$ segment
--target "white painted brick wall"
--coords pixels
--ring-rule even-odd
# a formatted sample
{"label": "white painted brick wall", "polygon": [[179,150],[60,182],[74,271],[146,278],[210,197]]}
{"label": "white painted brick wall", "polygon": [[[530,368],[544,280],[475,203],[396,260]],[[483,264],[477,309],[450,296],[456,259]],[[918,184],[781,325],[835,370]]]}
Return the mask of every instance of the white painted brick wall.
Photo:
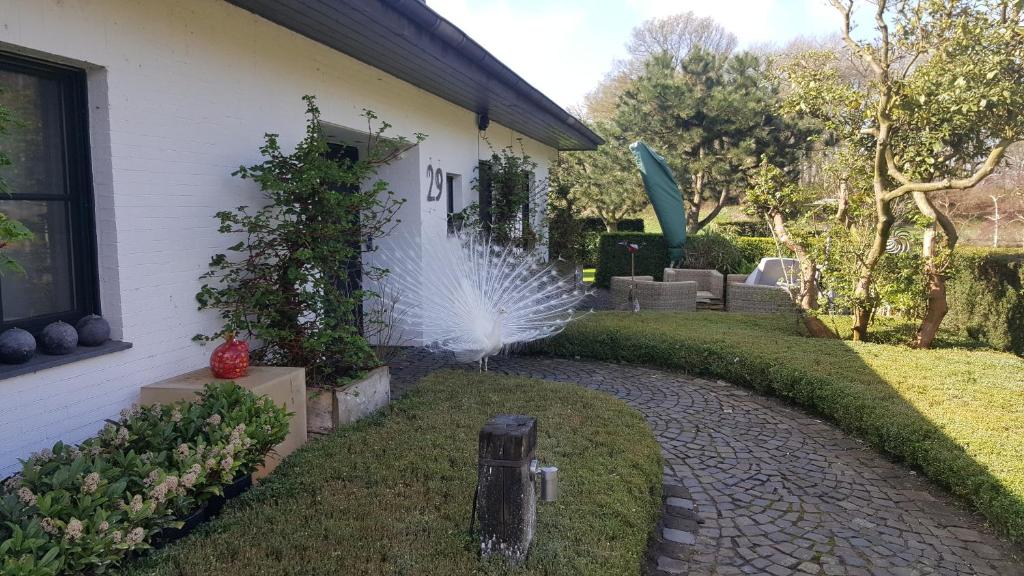
{"label": "white painted brick wall", "polygon": [[[430,161],[462,176],[462,186],[468,195],[478,157],[488,157],[488,147],[478,141],[474,114],[219,0],[0,0],[0,48],[78,65],[88,69],[102,305],[118,336],[135,344],[130,350],[0,382],[0,478],[17,468],[17,460],[58,440],[75,442],[96,432],[103,421],[137,400],[140,386],[206,365],[211,348],[192,343],[191,336],[218,328],[214,314],[197,312],[194,297],[210,256],[231,243],[216,232],[215,211],[259,201],[258,191],[229,174],[241,164],[256,163],[263,132],[278,132],[283,145],[290,148],[303,134],[303,94],[317,94],[325,122],[362,130],[361,109],[369,108],[394,125],[396,135],[423,132],[431,136],[415,155],[423,175]],[[444,203],[415,202],[402,212],[404,223],[413,233],[445,226]],[[542,162],[539,177],[545,177],[554,150],[527,139],[526,151]],[[414,198],[426,194],[425,182],[394,182],[397,192]],[[514,141],[514,132],[493,124],[487,135],[497,147]]]}

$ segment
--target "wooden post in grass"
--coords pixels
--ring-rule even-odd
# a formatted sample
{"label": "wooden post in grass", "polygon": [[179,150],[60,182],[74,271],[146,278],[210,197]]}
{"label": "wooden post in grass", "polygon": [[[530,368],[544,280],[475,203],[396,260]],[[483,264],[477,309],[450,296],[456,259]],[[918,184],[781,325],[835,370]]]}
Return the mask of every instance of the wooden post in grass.
{"label": "wooden post in grass", "polygon": [[536,500],[533,474],[531,464],[535,457],[537,436],[536,418],[522,415],[498,415],[486,423],[479,435],[478,495],[477,516],[480,526],[481,556],[502,555],[514,563],[519,563],[526,557],[533,537],[536,519]]}

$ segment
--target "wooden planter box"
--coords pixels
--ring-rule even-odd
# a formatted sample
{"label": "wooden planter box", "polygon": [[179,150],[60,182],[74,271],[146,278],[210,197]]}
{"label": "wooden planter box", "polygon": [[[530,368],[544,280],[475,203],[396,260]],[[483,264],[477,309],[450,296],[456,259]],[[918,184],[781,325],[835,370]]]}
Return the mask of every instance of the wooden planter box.
{"label": "wooden planter box", "polygon": [[390,400],[390,375],[388,367],[384,366],[370,371],[363,379],[350,383],[343,387],[335,389],[308,388],[306,412],[308,430],[309,434],[326,434],[336,429],[353,423],[364,418],[389,404]]}

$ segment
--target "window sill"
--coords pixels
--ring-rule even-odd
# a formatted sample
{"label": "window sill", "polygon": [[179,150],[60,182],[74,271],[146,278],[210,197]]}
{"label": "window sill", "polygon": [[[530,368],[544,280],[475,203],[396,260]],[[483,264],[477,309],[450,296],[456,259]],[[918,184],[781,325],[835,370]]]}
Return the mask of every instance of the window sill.
{"label": "window sill", "polygon": [[37,352],[28,362],[21,364],[0,364],[0,380],[7,379],[31,373],[113,353],[126,350],[132,347],[131,343],[112,340],[99,346],[91,347],[80,346],[68,355],[48,355]]}

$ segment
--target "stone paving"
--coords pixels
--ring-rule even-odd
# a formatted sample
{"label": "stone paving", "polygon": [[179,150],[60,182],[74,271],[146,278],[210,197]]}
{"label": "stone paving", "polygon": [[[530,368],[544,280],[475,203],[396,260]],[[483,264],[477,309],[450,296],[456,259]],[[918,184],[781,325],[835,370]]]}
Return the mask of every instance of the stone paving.
{"label": "stone paving", "polygon": [[[614,395],[644,413],[662,447],[665,461],[663,515],[650,548],[648,574],[655,576],[682,574],[859,575],[1024,575],[1019,550],[995,538],[977,518],[907,469],[892,463],[835,428],[782,403],[728,384],[640,367],[529,357],[492,358],[491,371],[576,383]],[[431,370],[454,366],[449,358],[409,349],[392,362],[393,393],[400,396]]]}

